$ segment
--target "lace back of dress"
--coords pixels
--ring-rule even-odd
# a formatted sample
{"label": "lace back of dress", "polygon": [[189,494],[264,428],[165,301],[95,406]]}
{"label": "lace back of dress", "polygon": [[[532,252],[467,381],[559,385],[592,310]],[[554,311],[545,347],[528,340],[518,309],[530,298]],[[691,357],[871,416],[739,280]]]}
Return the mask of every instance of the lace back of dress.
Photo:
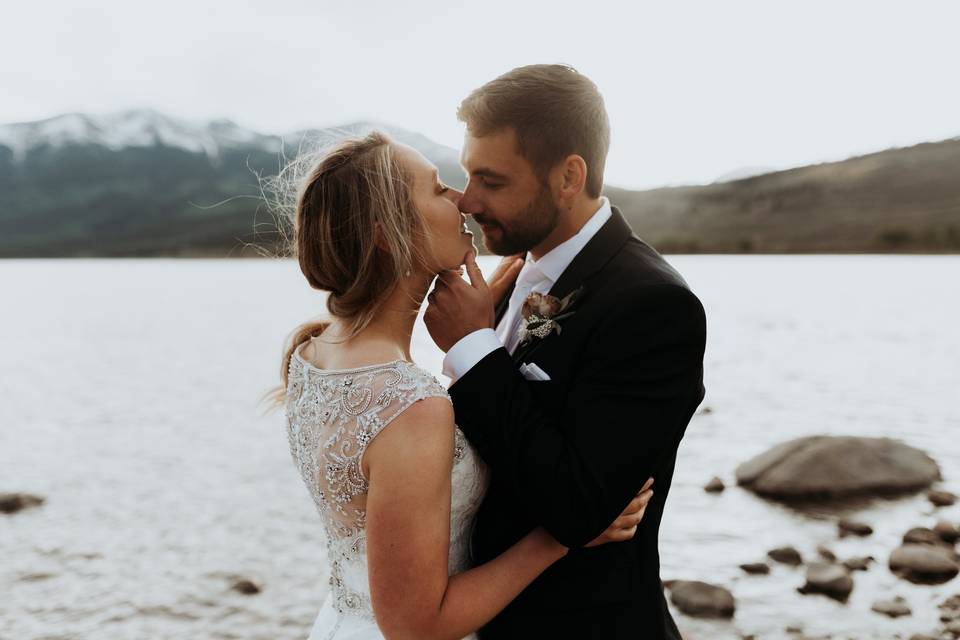
{"label": "lace back of dress", "polygon": [[365,533],[367,481],[362,472],[362,457],[368,444],[404,410],[418,400],[434,396],[449,398],[444,387],[433,377],[409,363],[400,361],[343,371],[318,369],[305,362],[295,351],[289,370],[286,411],[288,423],[288,438],[292,456],[320,514],[326,534],[331,571],[330,581],[332,593],[340,610],[352,610],[371,617],[365,558]]}

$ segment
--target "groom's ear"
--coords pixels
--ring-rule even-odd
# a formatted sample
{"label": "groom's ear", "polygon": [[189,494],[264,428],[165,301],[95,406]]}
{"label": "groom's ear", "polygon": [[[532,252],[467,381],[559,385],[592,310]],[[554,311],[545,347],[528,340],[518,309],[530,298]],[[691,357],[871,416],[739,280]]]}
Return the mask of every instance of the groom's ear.
{"label": "groom's ear", "polygon": [[561,198],[565,200],[572,200],[584,190],[586,184],[587,174],[587,165],[583,158],[577,154],[571,154],[564,159],[558,168],[560,171],[559,189]]}

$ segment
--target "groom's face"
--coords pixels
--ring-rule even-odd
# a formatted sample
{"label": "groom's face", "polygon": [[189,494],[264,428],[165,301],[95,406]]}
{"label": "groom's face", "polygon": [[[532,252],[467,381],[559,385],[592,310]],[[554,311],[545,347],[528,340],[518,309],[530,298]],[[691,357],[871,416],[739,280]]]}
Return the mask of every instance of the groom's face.
{"label": "groom's face", "polygon": [[506,130],[480,137],[466,133],[460,161],[468,176],[468,183],[459,202],[461,212],[473,216],[482,229],[484,246],[495,255],[510,255],[529,251],[544,241],[557,224],[559,212],[549,186],[540,180],[527,160],[518,153],[514,130]]}

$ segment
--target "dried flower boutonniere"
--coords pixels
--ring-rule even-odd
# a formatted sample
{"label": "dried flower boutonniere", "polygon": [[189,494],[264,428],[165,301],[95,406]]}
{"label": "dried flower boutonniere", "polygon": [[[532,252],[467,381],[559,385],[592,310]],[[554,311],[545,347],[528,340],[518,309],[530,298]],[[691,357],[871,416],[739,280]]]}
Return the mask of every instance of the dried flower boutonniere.
{"label": "dried flower boutonniere", "polygon": [[522,322],[518,332],[521,346],[531,342],[533,338],[541,339],[547,337],[550,333],[555,332],[559,335],[561,331],[560,321],[575,313],[570,308],[582,292],[582,286],[561,299],[550,295],[534,292],[529,294],[525,300],[521,309]]}

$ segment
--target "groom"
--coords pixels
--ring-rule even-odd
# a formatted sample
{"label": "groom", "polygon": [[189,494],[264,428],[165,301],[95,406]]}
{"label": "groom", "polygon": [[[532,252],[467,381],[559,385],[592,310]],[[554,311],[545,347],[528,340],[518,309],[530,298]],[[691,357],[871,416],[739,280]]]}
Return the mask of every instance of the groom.
{"label": "groom", "polygon": [[[602,98],[592,81],[565,65],[534,65],[515,69],[475,90],[461,104],[457,115],[468,126],[460,161],[470,177],[459,207],[482,227],[485,247],[498,255],[527,254],[515,286],[496,310],[474,262],[467,261],[473,286],[451,273],[439,279],[424,319],[432,337],[445,352],[444,371],[454,382],[450,388],[457,423],[491,468],[492,481],[476,520],[472,543],[473,560],[478,564],[494,558],[539,524],[572,550],[547,570],[481,632],[481,638],[681,638],[666,605],[659,573],[658,531],[674,470],[678,446],[693,413],[704,397],[703,360],[706,332],[704,310],[681,276],[652,248],[634,235],[620,212],[601,193],[610,130]],[[585,548],[628,504],[649,476],[654,478],[654,495],[632,540]]]}

